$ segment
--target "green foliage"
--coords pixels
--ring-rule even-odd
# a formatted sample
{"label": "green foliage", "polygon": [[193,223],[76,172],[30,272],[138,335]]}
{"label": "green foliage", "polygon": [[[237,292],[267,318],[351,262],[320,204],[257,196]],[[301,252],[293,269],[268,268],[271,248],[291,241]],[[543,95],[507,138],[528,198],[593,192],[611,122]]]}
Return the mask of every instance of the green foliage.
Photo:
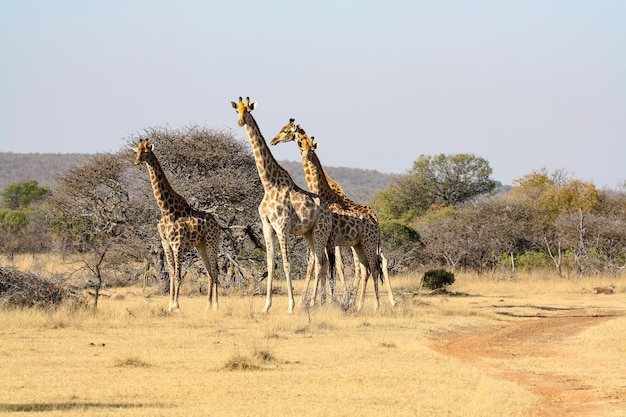
{"label": "green foliage", "polygon": [[416,186],[425,197],[425,208],[435,204],[447,206],[456,206],[479,195],[491,192],[495,189],[495,182],[489,178],[492,174],[492,170],[487,160],[472,154],[459,154],[449,155],[442,154],[435,156],[429,156],[421,155],[414,163],[413,167],[408,173],[414,177]]}
{"label": "green foliage", "polygon": [[545,227],[554,221],[560,214],[573,212],[592,213],[599,211],[602,200],[601,194],[592,183],[568,178],[561,170],[550,174],[543,170],[526,175],[515,181],[515,186],[510,193],[516,197],[527,198],[541,214],[537,219],[538,223]]}
{"label": "green foliage", "polygon": [[533,251],[529,251],[522,254],[516,259],[516,268],[525,271],[530,271],[538,269],[545,268],[549,267],[549,260],[546,254],[542,252]]}
{"label": "green foliage", "polygon": [[405,222],[409,222],[423,211],[419,205],[415,203],[415,198],[417,191],[413,186],[412,179],[408,175],[404,175],[395,179],[393,183],[386,189],[378,193],[374,199],[374,208],[383,220],[401,220]]}
{"label": "green foliage", "polygon": [[396,178],[390,186],[376,196],[375,204],[382,219],[403,219],[407,222],[411,222],[413,218],[426,212],[434,206],[438,207],[457,206],[480,195],[492,192],[497,184],[489,178],[492,172],[488,162],[484,159],[470,154],[463,154],[449,155],[441,154],[436,156],[428,156],[422,155],[415,161],[412,169],[405,175]]}
{"label": "green foliage", "polygon": [[28,224],[28,220],[29,210],[27,209],[18,210],[8,209],[0,209],[0,225],[1,225],[8,230],[18,230],[24,227]]}
{"label": "green foliage", "polygon": [[35,239],[28,239],[25,232],[30,221],[40,214],[32,205],[42,200],[48,195],[50,191],[48,187],[40,187],[35,179],[28,181],[10,184],[6,188],[0,195],[1,206],[5,207],[0,209],[0,230],[5,234],[5,238],[4,242],[0,242],[0,249],[4,252],[10,253],[23,250],[27,247],[32,245],[26,244],[27,240],[34,244]]}
{"label": "green foliage", "polygon": [[10,184],[6,188],[0,195],[2,199],[2,205],[7,208],[13,210],[22,210],[29,206],[34,202],[42,200],[50,191],[49,187],[41,187],[36,180],[31,180],[22,182]]}
{"label": "green foliage", "polygon": [[382,239],[390,248],[394,249],[403,248],[408,249],[408,247],[420,242],[420,236],[416,230],[400,221],[384,221],[380,223]]}
{"label": "green foliage", "polygon": [[443,269],[432,269],[427,271],[424,275],[423,280],[424,285],[432,290],[436,289],[443,288],[454,283],[455,279],[454,274]]}
{"label": "green foliage", "polygon": [[[541,269],[550,269],[551,265],[549,257],[545,253],[537,251],[527,251],[518,255],[514,255],[513,261],[515,266],[515,270],[520,271],[528,272]],[[509,270],[512,268],[511,261],[511,257],[510,253],[504,253],[498,257],[498,264],[505,270]]]}

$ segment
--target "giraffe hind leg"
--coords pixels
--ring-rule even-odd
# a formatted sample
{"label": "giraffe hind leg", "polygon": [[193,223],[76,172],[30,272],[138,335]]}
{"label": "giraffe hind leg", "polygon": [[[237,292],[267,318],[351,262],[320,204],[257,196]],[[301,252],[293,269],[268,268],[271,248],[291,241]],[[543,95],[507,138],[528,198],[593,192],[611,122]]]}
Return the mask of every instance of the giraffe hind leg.
{"label": "giraffe hind leg", "polygon": [[272,283],[274,272],[274,257],[275,253],[274,242],[275,232],[268,219],[262,216],[261,218],[263,226],[263,232],[266,248],[267,276],[267,287],[266,302],[262,310],[262,313],[267,314],[272,304]]}
{"label": "giraffe hind leg", "polygon": [[343,260],[341,254],[341,247],[337,246],[335,249],[335,269],[340,281],[343,286],[344,290],[344,293],[348,291],[345,279],[343,263]]}
{"label": "giraffe hind leg", "polygon": [[312,275],[313,275],[315,258],[313,250],[309,250],[309,258],[307,264],[307,268],[305,280],[303,287],[302,293],[297,306],[301,306],[309,296],[308,293],[308,289]]}
{"label": "giraffe hind leg", "polygon": [[212,308],[214,311],[218,309],[217,278],[218,277],[217,256],[216,251],[212,250],[210,255],[208,254],[206,245],[204,243],[197,246],[198,252],[202,258],[208,275],[208,286],[207,290],[208,298],[206,309]]}
{"label": "giraffe hind leg", "polygon": [[361,244],[357,246],[353,247],[357,255],[359,262],[359,266],[362,273],[356,288],[357,289],[357,293],[356,310],[359,311],[363,308],[366,288],[370,273],[371,268],[369,268],[367,256]]}
{"label": "giraffe hind leg", "polygon": [[392,307],[396,306],[397,302],[396,302],[390,282],[388,272],[388,258],[381,251],[380,256],[382,261],[381,264],[382,273],[384,276],[385,285],[388,292],[388,296],[390,303]]}

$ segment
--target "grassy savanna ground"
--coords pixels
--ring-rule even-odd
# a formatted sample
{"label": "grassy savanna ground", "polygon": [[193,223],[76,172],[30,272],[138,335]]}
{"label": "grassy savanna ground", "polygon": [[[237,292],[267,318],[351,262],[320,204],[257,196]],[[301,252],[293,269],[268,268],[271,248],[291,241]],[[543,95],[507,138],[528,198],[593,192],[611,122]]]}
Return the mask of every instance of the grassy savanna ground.
{"label": "grassy savanna ground", "polygon": [[[221,297],[219,312],[205,312],[206,298],[197,296],[181,297],[181,314],[166,315],[167,298],[136,288],[115,289],[124,299],[103,298],[97,313],[60,309],[54,312],[22,310],[0,310],[0,415],[22,415],[30,410],[40,415],[216,416],[297,415],[350,416],[354,415],[497,416],[556,415],[558,404],[546,403],[546,393],[532,388],[547,377],[585,382],[583,388],[598,414],[585,409],[582,415],[622,416],[626,414],[626,292],[623,278],[547,279],[531,276],[505,282],[459,274],[452,289],[470,296],[415,297],[412,293],[418,281],[414,276],[393,279],[400,304],[392,310],[383,296],[380,311],[372,311],[372,292],[367,293],[365,312],[348,314],[332,304],[309,310],[300,308],[288,316],[286,298],[278,295],[268,316],[259,314],[265,298],[248,296]],[[576,331],[565,332],[561,337],[545,337],[537,342],[546,348],[539,351],[522,351],[514,337],[512,354],[500,341],[484,348],[499,354],[480,356],[483,349],[478,341],[468,346],[479,353],[464,358],[453,351],[464,340],[530,322],[542,323],[553,315],[604,319],[586,322]],[[614,295],[597,295],[590,291],[593,286],[616,284]],[[564,394],[554,390],[554,398]]]}

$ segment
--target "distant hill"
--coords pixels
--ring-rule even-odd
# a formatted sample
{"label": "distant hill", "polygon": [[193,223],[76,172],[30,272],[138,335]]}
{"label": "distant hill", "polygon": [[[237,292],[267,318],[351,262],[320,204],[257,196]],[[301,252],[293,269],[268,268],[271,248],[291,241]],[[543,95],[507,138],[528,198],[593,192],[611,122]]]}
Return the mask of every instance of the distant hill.
{"label": "distant hill", "polygon": [[[382,173],[375,170],[368,170],[356,168],[336,167],[325,167],[326,172],[331,178],[339,183],[348,197],[357,202],[369,204],[377,193],[387,188],[396,175]],[[285,161],[280,161],[281,165],[288,170],[295,182],[303,188],[307,189],[305,178],[301,162]]]}
{"label": "distant hill", "polygon": [[15,153],[0,153],[0,190],[4,190],[5,187],[10,184],[34,179],[38,181],[40,185],[54,188],[55,183],[55,179],[58,175],[79,164],[86,161],[90,155],[82,154],[51,154],[29,153],[25,154]]}
{"label": "distant hill", "polygon": [[[0,153],[0,192],[9,184],[34,179],[41,185],[55,188],[55,178],[69,169],[88,160],[90,154],[48,154],[32,153],[28,154],[8,153]],[[355,201],[363,203],[370,203],[375,195],[380,191],[388,187],[395,175],[382,173],[377,171],[354,168],[336,167],[325,167],[327,173],[342,186],[347,196]],[[297,184],[307,189],[301,162],[285,161],[279,163],[288,170]]]}

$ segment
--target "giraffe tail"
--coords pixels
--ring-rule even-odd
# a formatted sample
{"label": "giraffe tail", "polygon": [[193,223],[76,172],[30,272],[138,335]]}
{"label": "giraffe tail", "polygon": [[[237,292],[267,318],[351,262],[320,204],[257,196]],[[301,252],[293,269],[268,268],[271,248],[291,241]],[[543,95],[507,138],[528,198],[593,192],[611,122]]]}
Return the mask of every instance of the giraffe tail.
{"label": "giraffe tail", "polygon": [[380,233],[378,239],[377,256],[378,268],[379,272],[379,276],[381,283],[384,283],[385,276],[387,272],[387,271],[382,268],[384,268],[388,267],[387,266],[386,262],[383,262],[383,256]]}

